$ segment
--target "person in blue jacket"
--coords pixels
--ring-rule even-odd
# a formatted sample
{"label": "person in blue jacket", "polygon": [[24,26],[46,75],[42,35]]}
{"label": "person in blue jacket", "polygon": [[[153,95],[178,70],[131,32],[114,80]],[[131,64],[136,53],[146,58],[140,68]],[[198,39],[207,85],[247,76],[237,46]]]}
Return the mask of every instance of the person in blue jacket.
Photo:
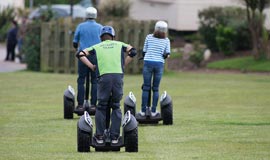
{"label": "person in blue jacket", "polygon": [[[83,22],[78,25],[75,31],[75,33],[73,41],[73,47],[77,50],[76,52],[84,49],[99,43],[101,42],[100,37],[100,32],[103,26],[95,21],[97,17],[97,10],[93,7],[88,7],[86,10],[86,21]],[[84,111],[83,105],[84,101],[85,93],[85,81],[87,73],[88,72],[90,73],[91,87],[91,106],[96,106],[97,100],[97,80],[96,73],[88,68],[88,67],[79,60],[78,61],[78,68],[77,89],[77,100],[78,104],[76,108],[75,107],[75,112],[78,111],[76,112]],[[94,57],[89,56],[88,59],[94,63],[96,62],[93,62]]]}
{"label": "person in blue jacket", "polygon": [[[152,34],[147,35],[145,39],[143,51],[144,58],[143,75],[142,99],[142,103],[140,115],[145,117],[146,107],[151,107],[151,116],[153,117],[158,115],[159,113],[156,109],[158,101],[159,95],[159,87],[163,72],[164,67],[165,59],[170,56],[170,41],[166,34],[168,29],[168,26],[166,22],[162,21],[158,21],[155,25],[154,33]],[[152,106],[147,106],[148,104],[149,95],[149,91],[150,93],[152,89],[153,94],[152,99]]]}
{"label": "person in blue jacket", "polygon": [[13,27],[8,31],[7,38],[7,52],[5,60],[6,61],[11,60],[9,61],[14,61],[15,59],[15,49],[17,44],[17,40],[18,26],[17,22],[13,20],[12,23]]}

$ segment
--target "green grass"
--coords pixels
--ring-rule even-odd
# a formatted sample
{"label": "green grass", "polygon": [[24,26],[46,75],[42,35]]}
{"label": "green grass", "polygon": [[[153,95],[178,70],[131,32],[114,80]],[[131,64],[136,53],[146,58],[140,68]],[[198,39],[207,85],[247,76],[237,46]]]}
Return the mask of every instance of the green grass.
{"label": "green grass", "polygon": [[254,71],[265,72],[269,72],[270,70],[270,61],[264,60],[254,60],[254,58],[250,56],[249,57],[245,57],[230,59],[213,62],[208,64],[207,67],[207,68],[216,69],[234,69],[244,71]]}
{"label": "green grass", "polygon": [[[174,122],[172,126],[155,125],[139,125],[139,153],[126,153],[123,148],[118,152],[99,153],[95,152],[85,153],[78,153],[76,147],[76,124],[78,120],[77,116],[72,120],[63,120],[63,93],[69,83],[76,87],[76,75],[26,72],[17,72],[15,73],[0,73],[0,102],[1,106],[0,117],[0,159],[6,160],[13,159],[27,160],[46,159],[54,160],[65,159],[76,159],[80,160],[87,159],[140,159],[151,160],[162,159],[192,160],[196,159],[205,160],[265,160],[270,159],[270,77],[247,74],[214,74],[182,73],[170,73],[163,76],[160,91],[167,90],[173,99],[174,109]],[[142,75],[127,75],[125,79],[124,92],[126,96],[132,90],[137,98],[137,110],[139,110],[141,93]]]}

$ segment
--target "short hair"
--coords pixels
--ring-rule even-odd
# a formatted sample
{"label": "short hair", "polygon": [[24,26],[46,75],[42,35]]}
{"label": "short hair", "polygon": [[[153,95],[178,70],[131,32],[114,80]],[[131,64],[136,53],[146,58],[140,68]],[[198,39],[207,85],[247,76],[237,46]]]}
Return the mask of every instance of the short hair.
{"label": "short hair", "polygon": [[115,38],[109,34],[105,33],[107,34],[103,34],[101,37],[101,41],[109,40],[113,40]]}
{"label": "short hair", "polygon": [[12,22],[17,28],[18,24],[15,20],[12,20]]}
{"label": "short hair", "polygon": [[154,31],[153,36],[156,38],[158,38],[162,39],[166,38],[166,33],[164,32],[158,31]]}

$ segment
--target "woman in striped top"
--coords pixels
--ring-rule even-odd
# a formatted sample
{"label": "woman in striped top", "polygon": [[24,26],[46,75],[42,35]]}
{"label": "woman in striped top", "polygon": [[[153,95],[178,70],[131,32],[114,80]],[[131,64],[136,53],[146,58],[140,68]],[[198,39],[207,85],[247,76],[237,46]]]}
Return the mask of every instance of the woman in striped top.
{"label": "woman in striped top", "polygon": [[[141,113],[140,111],[141,116],[145,116],[146,107],[151,107],[147,104],[149,96],[149,92],[151,92],[151,86],[153,92],[151,114],[153,116],[157,116],[157,114],[159,114],[156,110],[157,105],[159,96],[159,87],[161,79],[162,78],[165,59],[170,56],[170,42],[169,37],[168,39],[166,35],[168,28],[168,26],[166,22],[162,21],[158,21],[155,25],[155,29],[153,34],[150,34],[146,37],[143,50],[144,61],[143,74],[143,81],[144,81],[142,89],[142,100]],[[153,77],[153,82],[152,80]]]}

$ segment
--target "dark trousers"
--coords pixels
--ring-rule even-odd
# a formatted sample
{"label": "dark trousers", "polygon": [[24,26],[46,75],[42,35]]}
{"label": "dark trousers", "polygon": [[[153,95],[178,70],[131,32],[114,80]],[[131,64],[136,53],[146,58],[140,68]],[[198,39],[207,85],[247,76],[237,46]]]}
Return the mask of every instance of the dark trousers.
{"label": "dark trousers", "polygon": [[77,99],[78,105],[83,105],[83,104],[85,97],[85,84],[87,73],[88,72],[90,72],[90,78],[89,78],[91,86],[91,97],[90,102],[91,100],[91,105],[96,105],[97,101],[97,79],[96,72],[94,72],[90,69],[82,62],[79,59],[78,62],[78,70],[77,87]]}
{"label": "dark trousers", "polygon": [[9,60],[14,61],[15,59],[15,51],[16,43],[7,43],[7,54],[5,60]]}
{"label": "dark trousers", "polygon": [[106,111],[109,107],[110,108],[112,109],[111,116],[111,121],[110,132],[111,138],[114,138],[119,136],[120,134],[120,130],[122,115],[120,107],[120,100],[122,99],[123,93],[123,74],[105,74],[98,78],[98,84],[97,91],[98,103],[95,115],[96,127],[96,135],[103,135],[104,131],[106,128]]}

